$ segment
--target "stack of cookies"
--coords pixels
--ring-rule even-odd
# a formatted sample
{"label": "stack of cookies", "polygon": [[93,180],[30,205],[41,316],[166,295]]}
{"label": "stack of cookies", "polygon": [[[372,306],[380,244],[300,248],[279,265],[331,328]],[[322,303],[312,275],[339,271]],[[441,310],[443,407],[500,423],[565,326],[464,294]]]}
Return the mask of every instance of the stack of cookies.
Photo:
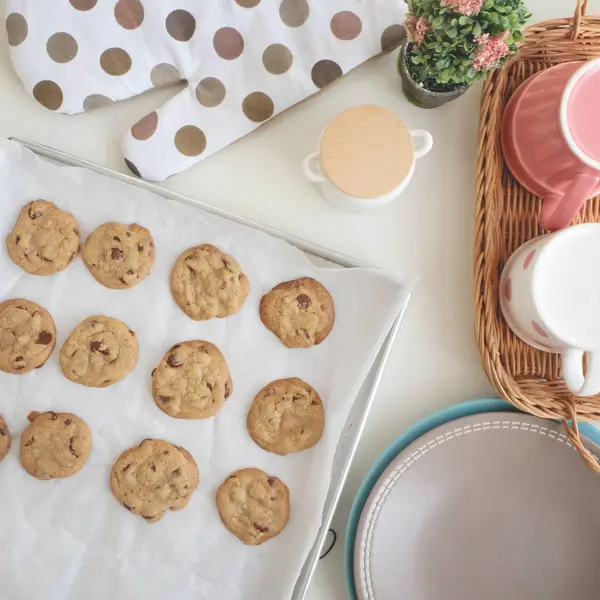
{"label": "stack of cookies", "polygon": [[[201,480],[195,460],[185,448],[163,440],[145,439],[137,446],[125,450],[114,463],[110,477],[110,490],[125,509],[151,523],[160,520],[168,510],[183,510]],[[151,393],[157,408],[170,417],[178,419],[215,419],[235,391],[225,355],[209,340],[183,340],[171,346],[151,374]],[[247,416],[247,430],[252,440],[263,450],[283,456],[312,448],[321,438],[325,423],[324,407],[317,391],[302,379],[292,377],[269,382],[255,396]],[[235,258],[207,243],[190,248],[175,259],[171,272],[170,286],[173,299],[186,316],[196,321],[229,317],[242,309],[250,293],[250,281]],[[140,344],[135,332],[118,319],[105,315],[91,315],[75,326],[58,353],[63,376],[80,385],[103,388],[122,380],[136,367]],[[285,483],[253,465],[228,475],[216,492],[216,505],[225,527],[247,545],[260,544],[278,535],[289,521],[290,493]],[[38,200],[25,204],[5,242],[12,262],[31,275],[49,276],[63,270],[75,261],[80,249],[80,229],[75,217],[48,201]],[[261,298],[259,316],[263,324],[288,348],[309,348],[323,342],[332,330],[335,318],[334,302],[326,288],[312,278],[305,277],[277,284]],[[75,414],[48,411],[29,413],[29,426],[21,433],[20,460],[27,473],[41,480],[73,476],[84,467],[92,448],[92,432],[86,423]],[[151,275],[156,250],[150,231],[139,224],[103,223],[90,233],[81,249],[82,260],[96,282],[114,290],[128,290]],[[55,348],[57,331],[53,318],[43,306],[25,299],[10,299],[0,303],[0,370],[18,376],[43,367]],[[7,425],[0,416],[0,461],[9,453],[11,437]],[[249,398],[247,390],[236,390],[236,396]]]}

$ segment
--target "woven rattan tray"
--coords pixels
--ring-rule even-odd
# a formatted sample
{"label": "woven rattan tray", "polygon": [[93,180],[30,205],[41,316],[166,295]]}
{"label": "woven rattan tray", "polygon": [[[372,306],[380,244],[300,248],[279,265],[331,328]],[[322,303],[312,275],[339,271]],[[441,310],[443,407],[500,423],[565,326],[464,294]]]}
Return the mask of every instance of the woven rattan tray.
{"label": "woven rattan tray", "polygon": [[[538,416],[572,421],[575,425],[568,428],[571,438],[579,448],[576,420],[600,421],[600,395],[587,398],[573,398],[561,377],[560,355],[535,350],[516,337],[505,323],[499,308],[499,276],[508,257],[524,242],[545,233],[537,224],[541,201],[521,186],[512,176],[505,164],[500,145],[501,120],[506,103],[517,87],[530,76],[542,70],[566,61],[591,59],[600,56],[600,17],[584,16],[587,2],[578,0],[574,17],[543,22],[528,28],[526,40],[518,56],[503,68],[492,73],[484,83],[481,102],[476,187],[474,260],[476,313],[476,336],[484,368],[491,381],[502,397],[523,410]],[[600,195],[588,201],[578,217],[578,222],[600,222]]]}

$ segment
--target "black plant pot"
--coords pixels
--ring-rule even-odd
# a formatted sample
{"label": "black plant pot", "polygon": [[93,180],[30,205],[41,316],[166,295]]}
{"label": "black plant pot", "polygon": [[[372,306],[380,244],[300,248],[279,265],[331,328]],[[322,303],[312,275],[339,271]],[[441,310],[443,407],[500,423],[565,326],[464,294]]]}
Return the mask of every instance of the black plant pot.
{"label": "black plant pot", "polygon": [[459,97],[469,89],[469,85],[462,86],[450,91],[444,92],[439,92],[431,91],[425,88],[413,79],[407,67],[407,53],[408,43],[405,43],[401,48],[398,59],[398,70],[401,76],[403,91],[410,102],[422,108],[434,108],[446,103]]}

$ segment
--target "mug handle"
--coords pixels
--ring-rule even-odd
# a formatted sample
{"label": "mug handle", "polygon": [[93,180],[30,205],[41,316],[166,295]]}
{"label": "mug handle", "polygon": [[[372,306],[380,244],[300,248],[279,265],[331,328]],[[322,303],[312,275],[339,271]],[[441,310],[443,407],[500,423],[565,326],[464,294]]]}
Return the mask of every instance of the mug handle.
{"label": "mug handle", "polygon": [[584,377],[583,372],[583,350],[569,348],[562,352],[562,361],[563,377],[567,386],[572,393],[577,396],[590,396],[594,395],[600,391],[600,354],[593,351],[587,353],[587,371]]}
{"label": "mug handle", "polygon": [[568,227],[579,211],[588,197],[592,195],[598,184],[599,177],[596,173],[583,172],[576,175],[564,194],[550,194],[544,197],[541,211],[539,221],[540,226],[544,229],[551,231],[562,229]]}
{"label": "mug handle", "polygon": [[302,169],[305,176],[309,181],[316,183],[322,183],[326,181],[326,178],[320,173],[319,160],[319,154],[315,152],[307,156],[302,163]]}
{"label": "mug handle", "polygon": [[419,145],[415,144],[415,159],[418,159],[426,155],[432,149],[433,143],[433,139],[430,133],[425,130],[418,129],[410,132],[413,138],[413,144],[419,139]]}

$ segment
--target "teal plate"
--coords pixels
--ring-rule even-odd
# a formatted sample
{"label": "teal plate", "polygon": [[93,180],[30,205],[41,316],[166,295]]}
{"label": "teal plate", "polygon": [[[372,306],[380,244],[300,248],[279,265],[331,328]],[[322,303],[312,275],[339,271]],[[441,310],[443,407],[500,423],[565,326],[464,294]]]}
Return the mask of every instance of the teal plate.
{"label": "teal plate", "polygon": [[[387,448],[370,470],[360,486],[349,516],[344,549],[347,585],[350,599],[357,600],[354,584],[354,550],[355,540],[358,524],[366,502],[374,486],[384,471],[392,461],[402,450],[429,431],[455,419],[488,412],[521,412],[513,406],[499,399],[481,399],[466,402],[446,408],[423,419],[408,429]],[[591,425],[585,423],[580,425],[580,433],[600,446],[600,431]]]}

